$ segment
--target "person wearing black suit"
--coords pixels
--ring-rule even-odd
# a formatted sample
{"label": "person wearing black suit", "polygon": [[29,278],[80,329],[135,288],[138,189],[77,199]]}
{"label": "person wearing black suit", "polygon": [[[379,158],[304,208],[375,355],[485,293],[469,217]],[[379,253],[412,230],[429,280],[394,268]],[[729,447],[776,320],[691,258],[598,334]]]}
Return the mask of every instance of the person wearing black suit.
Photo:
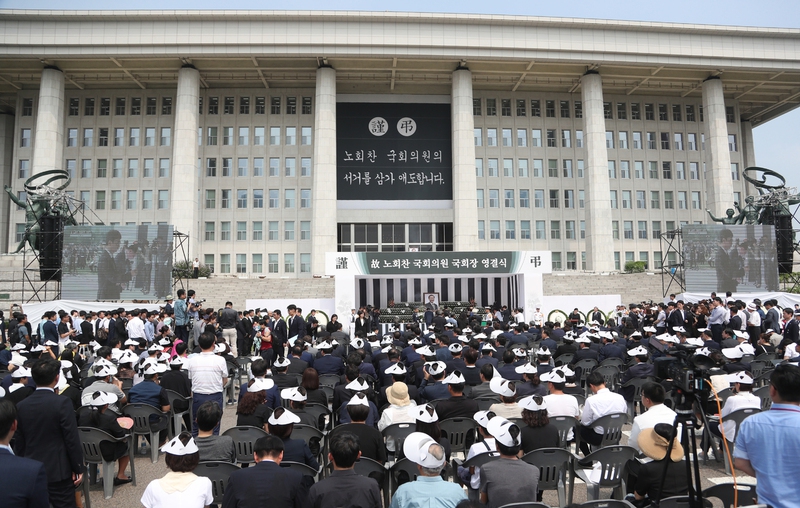
{"label": "person wearing black suit", "polygon": [[253,449],[256,466],[238,470],[231,474],[228,480],[223,499],[222,508],[258,508],[266,505],[272,508],[305,508],[308,490],[301,473],[292,469],[280,467],[284,452],[283,441],[276,436],[268,435],[257,440]]}
{"label": "person wearing black suit", "polygon": [[60,362],[53,359],[42,359],[33,366],[32,374],[38,389],[18,405],[18,428],[15,443],[15,451],[17,455],[37,460],[45,464],[47,475],[47,487],[50,503],[55,508],[76,508],[74,489],[83,480],[83,455],[74,412],[71,401],[65,397],[60,397],[53,391],[60,375]]}
{"label": "person wearing black suit", "polygon": [[272,341],[275,357],[280,358],[284,358],[285,354],[285,345],[289,337],[286,322],[281,317],[281,310],[274,310],[274,317],[275,319],[272,326],[272,335],[273,339]]}
{"label": "person wearing black suit", "polygon": [[49,508],[48,490],[44,488],[47,484],[45,465],[39,461],[15,456],[9,444],[17,428],[17,412],[14,403],[6,399],[0,399],[0,490],[5,508]]}
{"label": "person wearing black suit", "polygon": [[48,311],[45,315],[46,320],[42,326],[42,337],[39,338],[39,342],[43,344],[48,341],[52,341],[58,344],[59,342],[59,335],[57,326],[55,320],[57,317],[57,313],[53,311]]}
{"label": "person wearing black suit", "polygon": [[365,337],[370,330],[370,320],[366,319],[365,315],[363,310],[359,310],[357,319],[355,321],[354,335],[359,336]]}
{"label": "person wearing black suit", "polygon": [[309,363],[301,358],[302,353],[302,349],[296,346],[292,348],[290,356],[288,358],[290,364],[287,370],[287,374],[292,375],[302,375],[306,368],[310,367]]}
{"label": "person wearing black suit", "polygon": [[287,308],[288,312],[288,333],[287,337],[291,338],[296,336],[301,339],[305,334],[305,322],[302,317],[297,311],[295,305],[291,305]]}

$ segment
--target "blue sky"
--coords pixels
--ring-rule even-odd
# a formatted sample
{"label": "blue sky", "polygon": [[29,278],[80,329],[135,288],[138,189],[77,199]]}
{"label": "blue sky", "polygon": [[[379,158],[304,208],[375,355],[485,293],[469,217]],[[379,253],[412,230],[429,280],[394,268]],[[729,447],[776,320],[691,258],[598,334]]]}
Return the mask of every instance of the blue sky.
{"label": "blue sky", "polygon": [[[338,1],[304,0],[274,0],[270,2],[251,0],[228,0],[224,2],[205,0],[138,0],[133,4],[127,2],[90,0],[0,0],[0,8],[13,9],[64,9],[67,4],[70,9],[124,9],[133,7],[137,9],[235,9],[405,11],[416,12],[449,12],[591,18],[771,27],[800,28],[800,0],[726,0],[671,0],[664,2],[633,0],[598,1],[594,0],[548,1],[544,2],[536,0],[495,2],[468,0],[451,1],[421,0],[406,0],[402,3],[359,0]],[[776,170],[787,177],[787,185],[800,188],[800,147],[796,133],[800,131],[800,108],[754,129],[756,160],[758,165]]]}

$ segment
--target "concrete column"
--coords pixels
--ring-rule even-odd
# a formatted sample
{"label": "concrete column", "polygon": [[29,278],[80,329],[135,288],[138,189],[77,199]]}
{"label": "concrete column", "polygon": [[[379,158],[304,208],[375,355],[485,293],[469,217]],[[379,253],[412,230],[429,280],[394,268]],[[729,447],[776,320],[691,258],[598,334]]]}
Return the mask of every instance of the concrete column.
{"label": "concrete column", "polygon": [[[13,115],[5,114],[0,114],[0,187],[7,185],[11,185],[14,165],[13,162],[13,157],[15,126],[15,119]],[[10,225],[10,200],[7,193],[0,190],[0,232],[5,233],[0,235],[0,253],[8,252],[8,247],[9,239],[14,232],[14,228]]]}
{"label": "concrete column", "polygon": [[65,79],[62,71],[54,67],[46,67],[42,72],[36,122],[33,140],[34,148],[32,166],[32,175],[45,171],[56,169],[64,169],[63,151],[64,147],[65,85]]}
{"label": "concrete column", "polygon": [[330,67],[322,67],[317,70],[316,79],[316,107],[314,131],[312,206],[312,274],[321,275],[325,273],[325,262],[326,252],[337,252],[337,202],[336,198],[337,178],[336,115],[336,71]]}
{"label": "concrete column", "polygon": [[185,66],[179,70],[175,111],[174,144],[172,162],[172,183],[170,191],[170,214],[169,219],[175,230],[189,236],[189,258],[193,259],[199,251],[199,228],[198,223],[199,177],[197,167],[198,144],[197,140],[198,118],[198,104],[200,77],[198,70],[190,66]]}
{"label": "concrete column", "polygon": [[[741,171],[748,167],[756,166],[756,162],[754,144],[752,122],[748,120],[741,120],[741,133],[740,148],[742,155]],[[745,182],[746,195],[756,195],[756,190],[752,184]]]}
{"label": "concrete column", "polygon": [[717,77],[710,77],[703,82],[702,93],[706,131],[706,181],[707,207],[716,217],[725,217],[725,210],[733,206],[733,183],[731,175],[731,163],[728,145],[728,134],[722,81]]}
{"label": "concrete column", "polygon": [[462,67],[452,73],[452,99],[451,110],[453,194],[454,218],[454,251],[478,251],[477,221],[478,217],[476,190],[475,161],[473,102],[472,72]]}
{"label": "concrete column", "polygon": [[602,78],[597,72],[591,72],[584,75],[581,80],[586,156],[585,176],[586,181],[586,258],[588,271],[607,272],[615,270],[611,221],[610,188],[608,173],[608,156],[605,141],[605,124],[603,104]]}

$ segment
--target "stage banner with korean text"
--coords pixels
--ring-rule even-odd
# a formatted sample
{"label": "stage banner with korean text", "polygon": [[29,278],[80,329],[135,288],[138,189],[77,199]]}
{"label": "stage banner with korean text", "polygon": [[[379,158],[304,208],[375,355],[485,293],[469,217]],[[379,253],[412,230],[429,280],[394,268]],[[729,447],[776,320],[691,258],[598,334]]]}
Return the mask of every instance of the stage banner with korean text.
{"label": "stage banner with korean text", "polygon": [[345,272],[362,275],[392,275],[411,274],[415,275],[436,274],[504,274],[527,273],[551,273],[551,257],[549,251],[486,251],[484,252],[376,252],[328,253],[326,261],[326,273],[333,275]]}
{"label": "stage banner with korean text", "polygon": [[357,103],[339,102],[337,106],[337,199],[343,201],[372,200],[452,200],[453,193],[451,143],[451,104],[431,103]]}

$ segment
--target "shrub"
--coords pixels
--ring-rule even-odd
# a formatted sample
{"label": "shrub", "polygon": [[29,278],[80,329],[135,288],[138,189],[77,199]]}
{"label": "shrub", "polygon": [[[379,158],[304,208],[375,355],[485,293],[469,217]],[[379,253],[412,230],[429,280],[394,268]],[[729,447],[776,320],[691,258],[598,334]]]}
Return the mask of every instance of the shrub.
{"label": "shrub", "polygon": [[646,270],[647,264],[645,261],[630,261],[625,263],[625,272],[630,273],[641,273]]}
{"label": "shrub", "polygon": [[[173,264],[173,277],[183,279],[193,277],[193,269],[191,261],[180,261]],[[201,263],[199,269],[199,277],[209,277],[211,274],[211,269],[206,265]]]}

